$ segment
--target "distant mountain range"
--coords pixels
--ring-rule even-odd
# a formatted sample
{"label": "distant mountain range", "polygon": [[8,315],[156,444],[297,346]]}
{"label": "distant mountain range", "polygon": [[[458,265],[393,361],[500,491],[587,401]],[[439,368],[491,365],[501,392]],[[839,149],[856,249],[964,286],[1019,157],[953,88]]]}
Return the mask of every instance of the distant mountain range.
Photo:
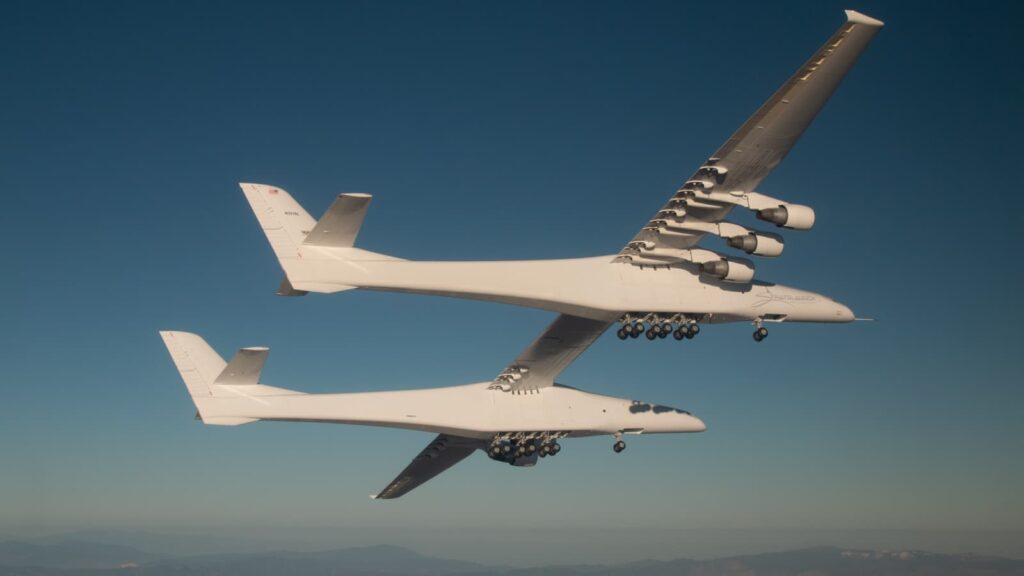
{"label": "distant mountain range", "polygon": [[316,552],[290,552],[286,551],[173,558],[161,557],[128,547],[78,541],[44,544],[0,541],[0,576],[350,576],[388,576],[402,574],[417,576],[480,576],[492,574],[510,576],[1024,576],[1024,561],[972,555],[954,555],[912,551],[876,551],[821,548],[703,560],[646,561],[615,565],[563,565],[529,568],[492,567],[469,562],[431,557],[397,546],[376,546]]}

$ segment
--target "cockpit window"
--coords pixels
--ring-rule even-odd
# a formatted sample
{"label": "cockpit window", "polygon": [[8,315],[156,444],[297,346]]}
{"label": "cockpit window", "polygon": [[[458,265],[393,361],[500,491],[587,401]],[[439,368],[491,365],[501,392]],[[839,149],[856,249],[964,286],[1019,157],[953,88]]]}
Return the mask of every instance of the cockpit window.
{"label": "cockpit window", "polygon": [[660,414],[672,412],[680,414],[692,415],[687,411],[662,405],[658,405],[637,401],[633,401],[629,409],[631,413],[639,413],[652,412],[655,414]]}

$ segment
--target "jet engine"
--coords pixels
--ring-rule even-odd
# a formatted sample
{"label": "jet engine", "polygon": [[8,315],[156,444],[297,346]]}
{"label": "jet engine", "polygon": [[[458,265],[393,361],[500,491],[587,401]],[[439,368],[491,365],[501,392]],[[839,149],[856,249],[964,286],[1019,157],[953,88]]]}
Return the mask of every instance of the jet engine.
{"label": "jet engine", "polygon": [[737,259],[724,259],[707,262],[701,264],[701,272],[728,282],[743,283],[748,283],[754,278],[754,265],[748,261]]}
{"label": "jet engine", "polygon": [[756,215],[758,219],[774,223],[778,226],[798,230],[808,230],[813,227],[815,220],[815,214],[813,209],[807,206],[792,204],[782,204],[775,208],[769,208],[758,210]]}
{"label": "jet engine", "polygon": [[734,236],[728,239],[728,246],[742,250],[747,253],[762,256],[778,256],[783,252],[784,244],[782,238],[775,235],[754,232],[744,235]]}

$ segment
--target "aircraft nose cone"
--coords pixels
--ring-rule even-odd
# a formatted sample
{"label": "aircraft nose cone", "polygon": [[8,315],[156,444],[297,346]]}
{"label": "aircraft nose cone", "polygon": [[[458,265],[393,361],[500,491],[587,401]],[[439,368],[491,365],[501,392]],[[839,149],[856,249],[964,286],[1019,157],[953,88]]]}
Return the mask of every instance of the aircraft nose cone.
{"label": "aircraft nose cone", "polygon": [[852,310],[848,307],[842,304],[837,303],[837,307],[836,312],[837,320],[845,322],[850,322],[854,320],[855,316]]}
{"label": "aircraft nose cone", "polygon": [[692,432],[704,432],[707,428],[704,422],[699,418],[692,416],[690,416],[692,428]]}

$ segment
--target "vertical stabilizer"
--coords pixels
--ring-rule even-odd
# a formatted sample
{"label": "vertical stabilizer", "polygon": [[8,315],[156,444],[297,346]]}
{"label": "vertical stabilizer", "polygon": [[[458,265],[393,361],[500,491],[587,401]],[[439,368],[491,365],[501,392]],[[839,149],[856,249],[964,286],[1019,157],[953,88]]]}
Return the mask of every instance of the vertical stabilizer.
{"label": "vertical stabilizer", "polygon": [[303,394],[296,391],[259,384],[259,380],[269,349],[264,347],[242,348],[228,364],[201,337],[193,333],[161,330],[160,334],[186,386],[198,412],[198,416],[207,424],[234,426],[259,420],[246,415],[256,398],[263,398],[262,405],[266,405],[266,397]]}
{"label": "vertical stabilizer", "polygon": [[284,190],[273,186],[249,183],[241,183],[240,185],[272,248],[287,273],[286,261],[300,258],[299,248],[317,222]]}

